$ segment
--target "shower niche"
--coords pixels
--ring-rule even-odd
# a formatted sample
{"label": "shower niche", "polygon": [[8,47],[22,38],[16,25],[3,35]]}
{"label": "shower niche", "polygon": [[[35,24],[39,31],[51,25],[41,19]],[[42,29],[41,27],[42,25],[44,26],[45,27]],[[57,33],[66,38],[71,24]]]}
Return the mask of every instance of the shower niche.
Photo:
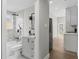
{"label": "shower niche", "polygon": [[29,35],[35,35],[35,13],[31,13],[31,17],[30,15],[29,18],[31,24],[29,32]]}
{"label": "shower niche", "polygon": [[35,55],[35,38],[36,40],[35,33],[35,13],[30,13],[29,18],[29,26],[27,27],[29,27],[28,31],[29,29],[29,34],[28,32],[29,35],[25,37],[22,37],[23,41],[22,42],[23,47],[22,45],[22,55],[27,58],[30,59],[34,59],[35,57],[34,53]]}

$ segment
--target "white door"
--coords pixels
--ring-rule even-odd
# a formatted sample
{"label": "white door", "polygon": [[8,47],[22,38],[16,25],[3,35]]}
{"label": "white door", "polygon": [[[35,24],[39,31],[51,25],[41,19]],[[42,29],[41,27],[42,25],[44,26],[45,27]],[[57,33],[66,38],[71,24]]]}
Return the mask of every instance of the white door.
{"label": "white door", "polygon": [[60,36],[64,34],[63,24],[58,24],[58,36]]}

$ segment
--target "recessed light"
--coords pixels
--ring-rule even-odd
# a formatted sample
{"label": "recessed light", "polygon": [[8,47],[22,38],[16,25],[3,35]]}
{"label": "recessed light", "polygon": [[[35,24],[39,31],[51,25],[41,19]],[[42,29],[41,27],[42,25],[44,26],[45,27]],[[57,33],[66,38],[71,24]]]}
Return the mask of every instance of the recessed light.
{"label": "recessed light", "polygon": [[54,3],[52,2],[54,1],[50,1],[50,4]]}

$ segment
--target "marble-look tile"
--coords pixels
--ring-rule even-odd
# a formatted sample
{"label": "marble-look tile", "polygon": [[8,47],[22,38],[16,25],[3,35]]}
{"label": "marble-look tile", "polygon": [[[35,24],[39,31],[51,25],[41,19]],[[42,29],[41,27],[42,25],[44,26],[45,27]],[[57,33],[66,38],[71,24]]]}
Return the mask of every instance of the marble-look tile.
{"label": "marble-look tile", "polygon": [[13,55],[15,56],[11,56],[8,58],[6,59],[30,59],[25,57],[24,56],[18,55]]}
{"label": "marble-look tile", "polygon": [[19,55],[17,59],[29,59],[24,57],[23,56]]}

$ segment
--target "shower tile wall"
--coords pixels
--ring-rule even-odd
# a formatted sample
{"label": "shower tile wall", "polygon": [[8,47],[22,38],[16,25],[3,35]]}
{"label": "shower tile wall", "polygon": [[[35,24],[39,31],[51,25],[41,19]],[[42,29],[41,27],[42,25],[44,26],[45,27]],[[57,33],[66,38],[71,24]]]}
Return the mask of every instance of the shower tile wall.
{"label": "shower tile wall", "polygon": [[32,7],[21,10],[17,12],[22,19],[23,17],[23,27],[22,32],[22,36],[28,36],[29,35],[29,31],[31,23],[30,24],[29,16],[31,16],[31,13],[34,13],[34,6],[32,6]]}
{"label": "shower tile wall", "polygon": [[[31,21],[30,23],[29,17],[32,15],[30,14],[35,12],[34,8],[35,9],[33,5],[32,7],[21,10],[17,12],[19,15],[19,17],[23,18],[23,23],[22,36],[23,37],[29,37],[29,32],[31,25]],[[32,55],[35,53],[31,53],[34,51],[31,50],[32,46],[33,45],[35,45],[30,42],[29,44],[27,41],[29,39],[24,39],[22,38],[22,46],[23,44],[22,48],[22,52],[23,56],[27,57],[26,56],[29,58],[29,57],[32,58]],[[30,38],[30,40],[31,40],[31,39]],[[33,48],[34,48],[34,47],[33,46]]]}

